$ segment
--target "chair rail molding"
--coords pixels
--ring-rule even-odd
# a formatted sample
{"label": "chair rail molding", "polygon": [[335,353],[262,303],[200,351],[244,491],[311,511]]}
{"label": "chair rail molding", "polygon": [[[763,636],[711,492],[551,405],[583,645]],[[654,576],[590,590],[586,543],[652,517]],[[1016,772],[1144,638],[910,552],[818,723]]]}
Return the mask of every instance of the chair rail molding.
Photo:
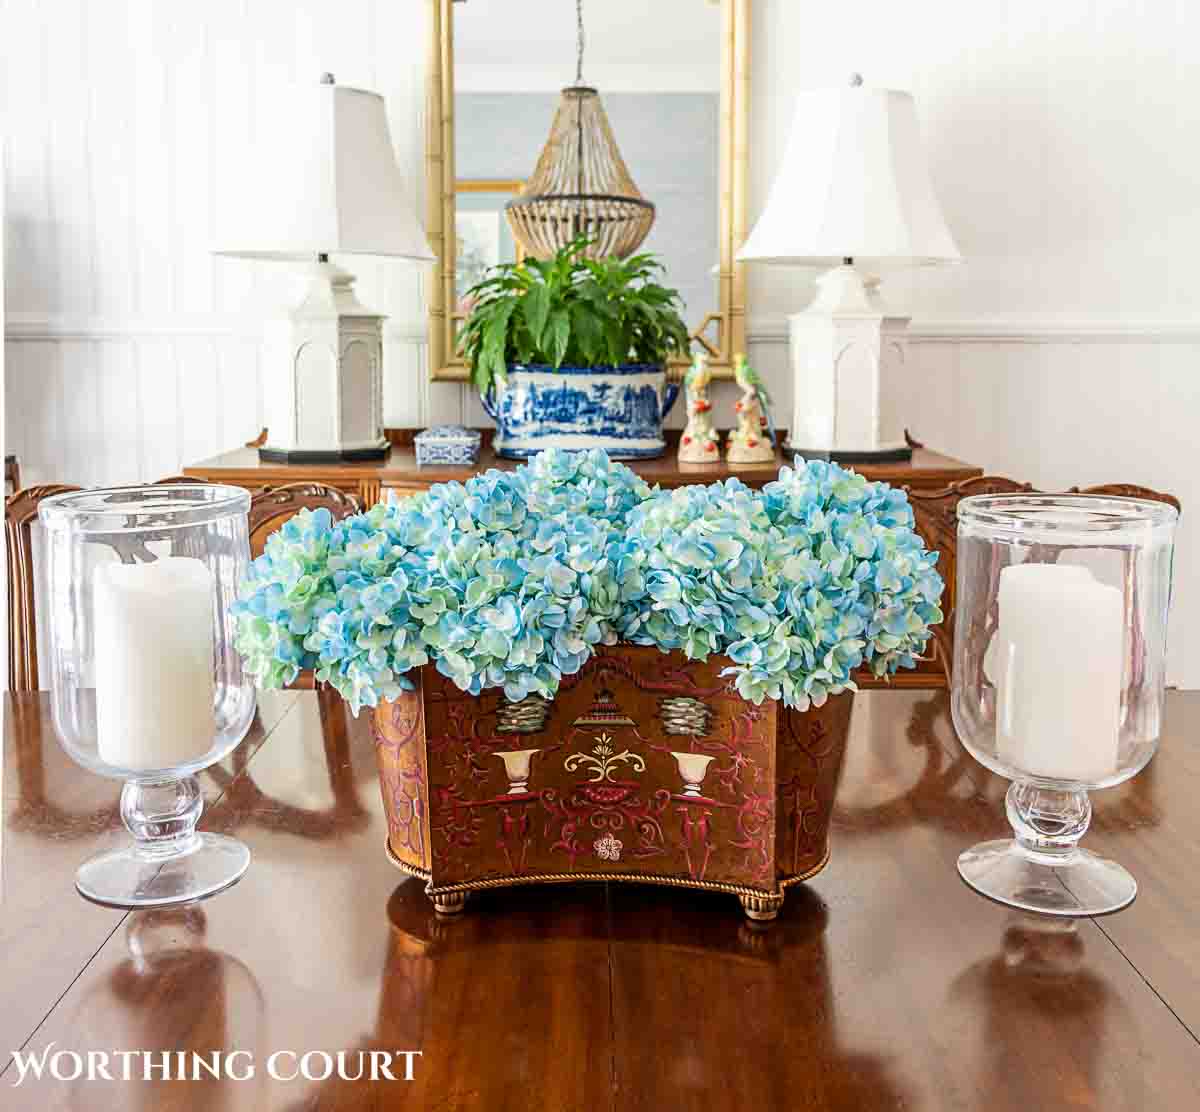
{"label": "chair rail molding", "polygon": [[[1022,344],[1057,343],[1200,343],[1200,319],[1037,317],[1015,317],[998,316],[987,318],[913,318],[905,334],[907,341],[921,343],[1013,343]],[[750,345],[788,344],[789,337],[787,317],[751,318],[747,332]]]}
{"label": "chair rail molding", "polygon": [[[4,339],[9,342],[118,341],[195,337],[236,338],[260,342],[264,334],[264,318],[260,315],[245,317],[209,315],[180,316],[128,317],[77,316],[64,314],[9,313],[5,319]],[[388,319],[384,324],[384,332],[387,339],[397,342],[424,344],[426,340],[426,326],[423,319],[409,322]]]}

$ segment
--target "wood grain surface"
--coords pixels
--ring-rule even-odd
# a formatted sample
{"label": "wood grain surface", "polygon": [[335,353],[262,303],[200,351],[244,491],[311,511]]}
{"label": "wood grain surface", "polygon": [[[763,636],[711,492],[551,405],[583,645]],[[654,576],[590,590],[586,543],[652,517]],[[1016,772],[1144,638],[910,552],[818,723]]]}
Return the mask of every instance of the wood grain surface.
{"label": "wood grain surface", "polygon": [[[302,691],[266,701],[254,737],[206,779],[206,826],[239,833],[255,854],[245,880],[212,900],[173,912],[124,914],[87,905],[71,889],[77,862],[112,840],[117,786],[75,768],[56,746],[44,695],[8,697],[5,759],[0,1108],[581,1110],[702,1109],[1188,1110],[1200,1107],[1200,961],[1197,934],[1200,761],[1190,743],[1200,722],[1200,694],[1170,693],[1162,752],[1138,779],[1095,797],[1096,824],[1086,843],[1125,862],[1142,884],[1138,901],[1124,913],[1069,929],[1013,914],[972,894],[956,876],[955,856],[971,842],[1004,833],[1003,785],[964,755],[951,729],[944,692],[890,691],[859,694],[833,826],[832,863],[815,881],[792,890],[777,923],[757,929],[721,894],[604,885],[482,892],[457,920],[436,917],[418,881],[403,878],[389,863],[369,726],[328,695]],[[260,1068],[251,1082],[14,1082],[8,1052],[49,1045],[74,1049],[251,1050]],[[421,1050],[413,1081],[271,1080],[264,1063],[277,1051]]]}
{"label": "wood grain surface", "polygon": [[[259,461],[257,449],[241,448],[201,461],[184,469],[186,476],[250,487],[314,480],[357,493],[364,482],[373,482],[377,490],[413,491],[425,489],[433,483],[467,479],[473,474],[492,468],[511,470],[521,462],[497,458],[489,444],[485,443],[475,466],[430,465],[418,468],[412,444],[402,439],[395,443],[388,458],[382,461],[323,464],[282,464]],[[779,453],[775,461],[761,464],[691,464],[678,462],[672,443],[665,454],[657,459],[632,461],[630,466],[652,484],[671,487],[694,483],[708,483],[736,476],[754,487],[773,480],[786,460]],[[911,463],[854,464],[868,479],[933,489],[983,474],[978,467],[925,448],[916,448]]]}

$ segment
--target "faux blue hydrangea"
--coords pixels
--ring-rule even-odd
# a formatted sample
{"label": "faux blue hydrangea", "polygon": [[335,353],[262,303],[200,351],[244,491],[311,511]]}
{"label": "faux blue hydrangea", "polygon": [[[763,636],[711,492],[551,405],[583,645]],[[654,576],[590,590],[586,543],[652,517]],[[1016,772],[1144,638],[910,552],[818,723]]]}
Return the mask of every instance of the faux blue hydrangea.
{"label": "faux blue hydrangea", "polygon": [[562,676],[577,673],[598,645],[622,638],[703,659],[712,652],[730,656],[735,685],[747,700],[778,699],[801,708],[851,686],[850,671],[865,661],[878,676],[911,665],[942,615],[937,605],[943,585],[914,529],[905,495],[825,462],[784,470],[760,493],[737,481],[658,492],[599,450],[575,453],[552,449],[512,472],[493,471],[334,523],[326,510],[303,511],[269,539],[263,556],[253,562],[236,605],[239,650],[260,687],[283,687],[308,667],[345,697],[356,713],[411,686],[405,674],[430,661],[466,692],[500,687],[513,702],[535,692],[553,698]]}

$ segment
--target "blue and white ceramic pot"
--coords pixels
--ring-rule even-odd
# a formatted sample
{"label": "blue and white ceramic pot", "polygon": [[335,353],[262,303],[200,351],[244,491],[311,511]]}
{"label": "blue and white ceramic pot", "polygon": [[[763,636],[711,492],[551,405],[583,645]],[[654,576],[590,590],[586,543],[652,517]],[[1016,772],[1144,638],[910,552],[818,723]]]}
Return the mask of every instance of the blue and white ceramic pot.
{"label": "blue and white ceramic pot", "polygon": [[631,364],[612,367],[555,367],[531,364],[509,366],[507,383],[483,399],[484,408],[498,425],[493,445],[497,455],[508,458],[527,458],[551,446],[572,449],[603,448],[614,460],[661,456],[665,448],[661,425],[679,393],[678,383],[667,381],[663,365]]}

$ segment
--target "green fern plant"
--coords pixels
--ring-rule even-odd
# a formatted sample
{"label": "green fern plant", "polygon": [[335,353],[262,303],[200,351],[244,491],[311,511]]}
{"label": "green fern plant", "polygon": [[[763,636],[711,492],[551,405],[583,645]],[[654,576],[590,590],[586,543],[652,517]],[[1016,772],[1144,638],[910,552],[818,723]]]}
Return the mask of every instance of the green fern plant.
{"label": "green fern plant", "polygon": [[466,291],[473,304],[459,337],[458,348],[471,367],[471,380],[482,395],[506,379],[508,364],[541,364],[553,366],[612,366],[629,363],[659,364],[674,354],[686,354],[690,343],[687,328],[678,310],[682,303],[677,291],[663,286],[653,279],[665,268],[652,254],[639,254],[627,258],[589,259],[583,254],[590,241],[581,236],[546,260],[529,259],[492,268],[486,278]]}

